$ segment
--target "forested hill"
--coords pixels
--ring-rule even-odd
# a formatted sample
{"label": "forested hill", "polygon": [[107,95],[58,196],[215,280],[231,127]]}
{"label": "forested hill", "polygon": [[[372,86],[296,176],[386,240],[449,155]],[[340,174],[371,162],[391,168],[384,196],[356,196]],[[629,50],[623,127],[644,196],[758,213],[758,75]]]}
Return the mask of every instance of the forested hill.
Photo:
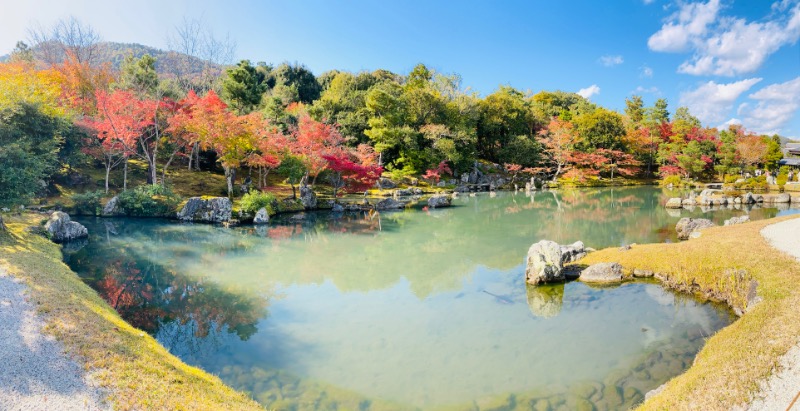
{"label": "forested hill", "polygon": [[[92,63],[100,65],[108,62],[115,71],[119,70],[126,56],[130,55],[137,59],[147,54],[155,58],[155,67],[158,74],[163,75],[177,74],[179,69],[180,74],[190,77],[202,74],[204,70],[210,70],[219,74],[222,70],[222,66],[209,61],[185,54],[173,51],[167,51],[136,43],[100,42],[97,46]],[[10,54],[0,56],[0,63],[9,60]],[[58,61],[63,60],[63,56],[57,56]],[[36,55],[37,48],[35,46],[33,50]]]}

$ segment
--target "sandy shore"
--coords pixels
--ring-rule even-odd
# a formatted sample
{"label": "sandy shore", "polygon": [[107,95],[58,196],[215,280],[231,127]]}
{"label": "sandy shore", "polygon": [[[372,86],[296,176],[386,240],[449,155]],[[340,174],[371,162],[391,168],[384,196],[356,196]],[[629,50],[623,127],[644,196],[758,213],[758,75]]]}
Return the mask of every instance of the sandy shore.
{"label": "sandy shore", "polygon": [[102,400],[103,396],[97,388],[93,387],[86,374],[77,363],[68,357],[58,341],[42,332],[44,324],[43,320],[36,315],[33,305],[26,300],[25,295],[26,286],[7,274],[0,267],[0,365],[0,410],[105,410],[110,409]]}
{"label": "sandy shore", "polygon": [[[754,411],[788,410],[790,406],[800,391],[800,344],[788,351],[786,355],[781,358],[779,370],[766,381],[761,384],[761,389],[748,409]],[[794,219],[767,226],[760,232],[770,243],[774,247],[794,257],[800,261],[800,219]],[[800,410],[800,399],[790,408],[794,410]]]}

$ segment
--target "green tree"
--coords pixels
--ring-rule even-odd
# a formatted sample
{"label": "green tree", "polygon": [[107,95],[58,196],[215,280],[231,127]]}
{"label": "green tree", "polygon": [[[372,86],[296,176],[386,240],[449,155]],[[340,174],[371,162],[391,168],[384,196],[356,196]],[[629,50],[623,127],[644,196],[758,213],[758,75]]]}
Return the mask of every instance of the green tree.
{"label": "green tree", "polygon": [[655,103],[653,107],[648,108],[646,111],[646,118],[649,123],[657,125],[663,123],[671,121],[669,118],[670,114],[668,110],[668,104],[667,100],[663,98],[658,98]]}
{"label": "green tree", "polygon": [[43,113],[37,106],[23,103],[15,107],[7,108],[0,111],[0,163],[2,167],[0,174],[0,205],[7,206],[26,203],[42,189],[41,182],[47,180],[51,174],[59,168],[58,155],[63,140],[62,133],[69,127],[69,123],[64,119]]}
{"label": "green tree", "polygon": [[625,112],[629,119],[634,125],[638,125],[644,120],[645,112],[642,97],[638,95],[634,95],[625,101],[626,105]]}
{"label": "green tree", "polygon": [[603,108],[598,108],[597,110],[577,116],[574,121],[580,140],[578,148],[582,151],[589,152],[599,149],[622,150],[624,146],[622,138],[626,133],[621,116],[617,113]]}
{"label": "green tree", "polygon": [[267,90],[266,76],[263,69],[259,70],[252,66],[249,60],[242,60],[237,65],[226,70],[226,73],[221,82],[221,96],[225,102],[241,114],[249,113],[258,107],[261,102],[263,93]]}
{"label": "green tree", "polygon": [[772,137],[766,136],[762,136],[767,144],[767,153],[764,158],[765,167],[771,170],[776,171],[778,170],[779,161],[783,158],[783,150],[782,152],[780,137],[777,135],[773,135]]}
{"label": "green tree", "polygon": [[117,84],[117,88],[131,90],[142,96],[154,96],[157,94],[160,82],[155,66],[157,60],[148,54],[145,54],[139,58],[136,58],[131,55],[126,56],[121,66],[120,73],[120,78]]}
{"label": "green tree", "polygon": [[293,195],[292,198],[296,198],[296,186],[306,174],[308,170],[303,159],[297,156],[287,154],[282,158],[279,166],[276,171],[281,175],[285,177],[287,182],[291,185]]}
{"label": "green tree", "polygon": [[311,104],[320,97],[321,87],[313,73],[303,65],[283,63],[270,72],[270,76],[274,83],[276,88],[280,86],[287,87],[296,91],[296,100],[292,100],[307,104]]}

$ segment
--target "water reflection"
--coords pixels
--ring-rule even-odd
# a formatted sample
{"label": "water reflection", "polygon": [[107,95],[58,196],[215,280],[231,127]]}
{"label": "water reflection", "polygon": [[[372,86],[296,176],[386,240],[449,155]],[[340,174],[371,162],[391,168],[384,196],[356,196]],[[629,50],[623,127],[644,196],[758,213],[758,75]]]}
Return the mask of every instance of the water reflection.
{"label": "water reflection", "polygon": [[[469,196],[455,198],[453,208],[378,213],[311,213],[275,218],[269,225],[234,229],[152,220],[81,219],[93,236],[88,244],[66,258],[71,266],[129,321],[146,330],[185,361],[204,368],[273,409],[501,409],[510,403],[554,408],[579,408],[584,401],[599,409],[634,405],[648,391],[686,368],[706,336],[732,321],[727,310],[674,295],[649,282],[596,289],[577,283],[531,288],[525,286],[523,260],[529,245],[546,237],[563,244],[580,240],[594,248],[672,239],[677,218],[662,208],[668,194],[652,188],[563,191]],[[681,211],[679,216],[707,216],[719,222],[742,211]],[[751,219],[774,215],[775,209],[752,210]]]}

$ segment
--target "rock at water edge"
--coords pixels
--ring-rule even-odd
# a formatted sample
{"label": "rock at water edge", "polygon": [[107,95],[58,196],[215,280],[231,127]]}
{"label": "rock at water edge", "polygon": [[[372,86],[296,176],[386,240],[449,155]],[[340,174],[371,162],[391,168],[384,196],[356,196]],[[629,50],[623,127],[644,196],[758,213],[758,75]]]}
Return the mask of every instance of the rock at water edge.
{"label": "rock at water edge", "polygon": [[262,207],[257,211],[253,220],[254,225],[255,224],[265,224],[269,223],[270,218],[266,208]]}
{"label": "rock at water edge", "polygon": [[448,196],[438,195],[429,198],[427,203],[429,207],[433,208],[437,208],[448,207],[451,205],[451,198]]}
{"label": "rock at water edge", "polygon": [[72,221],[69,215],[63,212],[57,211],[52,213],[45,226],[45,230],[49,233],[51,239],[55,242],[64,242],[76,239],[88,237],[88,229],[79,223]]}
{"label": "rock at water edge", "polygon": [[676,225],[676,230],[679,240],[685,240],[689,239],[691,234],[696,231],[706,228],[714,226],[714,223],[707,219],[697,218],[699,219],[687,218],[681,218]]}
{"label": "rock at water edge", "polygon": [[582,271],[579,277],[579,281],[594,283],[615,283],[623,281],[623,270],[621,264],[610,262],[612,263],[598,263],[590,266]]}
{"label": "rock at water edge", "polygon": [[547,240],[543,240],[534,244],[529,248],[526,259],[526,280],[529,284],[536,285],[551,282],[564,280],[561,246],[552,241]]}

